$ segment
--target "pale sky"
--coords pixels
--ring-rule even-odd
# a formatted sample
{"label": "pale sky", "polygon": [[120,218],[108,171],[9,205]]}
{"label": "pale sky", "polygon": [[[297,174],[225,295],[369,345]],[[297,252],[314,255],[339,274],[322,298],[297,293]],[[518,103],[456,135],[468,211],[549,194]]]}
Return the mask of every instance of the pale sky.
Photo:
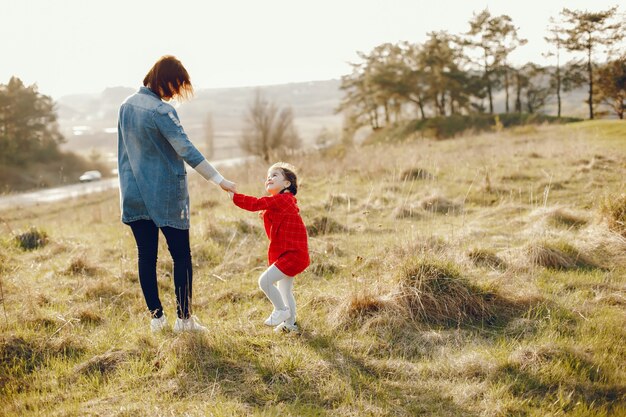
{"label": "pale sky", "polygon": [[467,31],[472,14],[487,7],[492,15],[509,14],[528,44],[514,52],[511,58],[516,63],[535,62],[549,64],[540,54],[549,49],[543,40],[550,15],[556,17],[562,8],[599,11],[619,3],[615,0],[433,0],[219,0],[0,0],[0,83],[6,84],[12,75],[18,76],[28,85],[36,83],[40,92],[56,98],[73,93],[98,93],[108,87],[139,87],[147,71],[162,54],[176,55],[187,68],[196,89],[262,85],[337,78],[350,72],[349,62],[358,62],[356,51],[368,52],[380,43],[401,41],[422,42],[429,31],[446,30],[454,34]]}

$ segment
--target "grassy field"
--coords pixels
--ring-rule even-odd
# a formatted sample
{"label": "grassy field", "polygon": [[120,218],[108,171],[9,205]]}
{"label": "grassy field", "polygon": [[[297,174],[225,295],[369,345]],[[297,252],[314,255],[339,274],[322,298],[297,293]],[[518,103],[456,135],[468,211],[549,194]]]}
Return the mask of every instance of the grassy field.
{"label": "grassy field", "polygon": [[[49,205],[2,212],[0,252],[1,303],[0,308],[0,415],[31,416],[280,416],[547,416],[626,416],[626,133],[625,122],[603,121],[556,126],[530,127],[439,142],[423,140],[292,157],[301,179],[299,205],[310,232],[311,267],[296,280],[296,296],[302,335],[279,335],[261,324],[272,308],[255,283],[264,268],[267,242],[257,216],[234,207],[226,195],[193,174],[189,185],[192,198],[192,253],[194,261],[194,312],[210,329],[209,335],[152,334],[136,271],[136,251],[130,229],[120,223],[116,191]],[[254,164],[224,173],[245,193],[260,196],[266,165]],[[175,315],[170,260],[163,240],[158,263],[161,296],[171,323]],[[39,233],[23,236],[22,245],[40,246],[29,250],[19,248],[17,236],[31,230]]]}

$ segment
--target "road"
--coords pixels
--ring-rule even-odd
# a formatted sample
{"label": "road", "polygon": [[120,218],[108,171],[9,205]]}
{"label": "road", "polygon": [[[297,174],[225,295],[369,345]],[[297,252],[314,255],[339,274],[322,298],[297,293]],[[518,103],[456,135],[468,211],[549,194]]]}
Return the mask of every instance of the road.
{"label": "road", "polygon": [[[74,198],[79,196],[106,191],[119,186],[119,182],[118,178],[111,178],[92,182],[75,184],[59,187],[40,190],[37,191],[0,196],[0,210],[12,208],[23,207],[54,202],[70,198]],[[217,168],[237,165],[253,159],[255,157],[242,157],[213,161],[210,163]]]}

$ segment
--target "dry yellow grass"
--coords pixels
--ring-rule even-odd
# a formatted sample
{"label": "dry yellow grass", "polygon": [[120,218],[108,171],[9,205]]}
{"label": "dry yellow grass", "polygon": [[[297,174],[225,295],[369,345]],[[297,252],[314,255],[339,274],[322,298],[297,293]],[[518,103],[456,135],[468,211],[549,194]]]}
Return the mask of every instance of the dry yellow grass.
{"label": "dry yellow grass", "polygon": [[[610,226],[600,203],[606,195],[619,195],[626,186],[626,128],[619,122],[590,122],[567,126],[547,126],[436,142],[424,140],[351,149],[346,147],[290,157],[302,180],[297,199],[310,232],[312,266],[295,280],[301,336],[280,335],[261,325],[271,308],[255,283],[265,264],[267,243],[257,215],[235,209],[226,196],[191,172],[192,220],[191,239],[194,268],[194,312],[211,329],[208,335],[151,334],[136,272],[136,251],[130,230],[120,223],[117,191],[51,204],[0,212],[7,234],[0,237],[0,388],[1,414],[26,416],[171,415],[495,416],[524,415],[615,416],[626,414],[624,323],[626,319],[626,241]],[[254,162],[242,167],[223,170],[247,194],[261,195],[265,163]],[[171,323],[174,313],[171,261],[164,240],[160,242],[158,268],[160,294]],[[47,244],[27,250],[20,249],[11,230],[45,232]]]}

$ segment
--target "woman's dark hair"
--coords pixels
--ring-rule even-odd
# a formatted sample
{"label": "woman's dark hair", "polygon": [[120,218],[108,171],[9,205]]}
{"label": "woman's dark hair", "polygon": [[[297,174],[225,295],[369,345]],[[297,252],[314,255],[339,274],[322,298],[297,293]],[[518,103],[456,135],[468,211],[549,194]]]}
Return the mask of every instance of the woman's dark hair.
{"label": "woman's dark hair", "polygon": [[290,182],[290,186],[281,191],[280,193],[282,193],[287,190],[293,195],[297,194],[298,187],[297,182],[297,178],[296,174],[292,171],[286,168],[279,168],[281,169],[283,173],[286,180]]}
{"label": "woman's dark hair", "polygon": [[178,96],[184,99],[189,99],[193,94],[193,89],[188,72],[179,60],[173,56],[169,55],[165,55],[160,58],[149,71],[146,75],[143,81],[143,85],[148,87],[162,98],[169,98]]}

